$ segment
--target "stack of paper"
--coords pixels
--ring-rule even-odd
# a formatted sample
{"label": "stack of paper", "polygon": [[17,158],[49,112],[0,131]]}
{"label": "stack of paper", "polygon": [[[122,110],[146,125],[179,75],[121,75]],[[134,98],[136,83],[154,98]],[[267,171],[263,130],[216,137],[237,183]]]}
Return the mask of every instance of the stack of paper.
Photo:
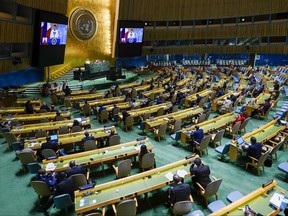
{"label": "stack of paper", "polygon": [[270,204],[277,208],[281,208],[279,209],[284,210],[286,208],[288,201],[288,197],[280,194],[276,192],[275,192],[271,198],[269,202],[270,202]]}

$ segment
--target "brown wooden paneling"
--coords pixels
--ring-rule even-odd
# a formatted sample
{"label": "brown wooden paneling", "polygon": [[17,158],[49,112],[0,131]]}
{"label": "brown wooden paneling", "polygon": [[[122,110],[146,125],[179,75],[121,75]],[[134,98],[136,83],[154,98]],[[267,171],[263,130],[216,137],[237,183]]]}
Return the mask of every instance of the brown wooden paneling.
{"label": "brown wooden paneling", "polygon": [[287,46],[276,45],[274,46],[252,46],[248,47],[242,46],[197,46],[191,47],[187,46],[167,47],[163,47],[153,48],[152,50],[148,48],[147,49],[143,48],[142,50],[142,54],[143,56],[148,55],[156,55],[160,54],[160,55],[173,53],[174,54],[181,54],[198,53],[202,54],[211,53],[227,53],[231,54],[236,53],[234,54],[241,53],[259,53],[264,54],[268,53],[277,54],[287,54]]}
{"label": "brown wooden paneling", "polygon": [[23,58],[21,59],[22,63],[20,64],[14,65],[12,64],[13,60],[14,59],[1,60],[0,63],[0,74],[3,74],[7,72],[12,71],[20,70],[31,67],[30,63],[30,59],[26,58]]}
{"label": "brown wooden paneling", "polygon": [[67,10],[68,0],[14,0],[16,3],[28,6],[33,8],[40,9],[48,11],[57,13],[66,14],[67,12]]}
{"label": "brown wooden paneling", "polygon": [[244,16],[249,16],[253,15],[286,12],[288,11],[288,0],[175,0],[120,0],[119,20],[132,20],[155,21],[166,21],[202,19],[231,17]]}
{"label": "brown wooden paneling", "polygon": [[281,23],[279,24],[264,25],[254,26],[247,26],[231,27],[227,28],[227,27],[204,28],[186,29],[188,28],[183,29],[179,28],[180,29],[156,29],[158,30],[150,29],[145,29],[144,40],[145,41],[168,40],[178,40],[201,39],[210,39],[227,38],[244,37],[279,36],[286,36],[288,31],[288,23]]}
{"label": "brown wooden paneling", "polygon": [[17,24],[17,23],[2,21],[0,19],[0,37],[1,43],[32,43],[33,41],[33,26],[29,25]]}

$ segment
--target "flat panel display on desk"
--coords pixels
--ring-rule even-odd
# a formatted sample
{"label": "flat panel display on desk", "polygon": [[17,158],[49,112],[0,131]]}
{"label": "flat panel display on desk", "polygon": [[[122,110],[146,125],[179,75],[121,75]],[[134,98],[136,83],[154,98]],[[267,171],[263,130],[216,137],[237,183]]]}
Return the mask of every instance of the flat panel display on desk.
{"label": "flat panel display on desk", "polygon": [[45,11],[37,10],[35,15],[34,32],[33,56],[32,61],[32,66],[38,67],[40,68],[53,65],[63,64],[64,60],[65,50],[67,37],[68,25],[68,18],[61,14],[47,12]]}
{"label": "flat panel display on desk", "polygon": [[141,56],[143,39],[144,29],[144,23],[141,21],[119,21],[118,24],[119,33],[117,43],[117,57],[128,57]]}

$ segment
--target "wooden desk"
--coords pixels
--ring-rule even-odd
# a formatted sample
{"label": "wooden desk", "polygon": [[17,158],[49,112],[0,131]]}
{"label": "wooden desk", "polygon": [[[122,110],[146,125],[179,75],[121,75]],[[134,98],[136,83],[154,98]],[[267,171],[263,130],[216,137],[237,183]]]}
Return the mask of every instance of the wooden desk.
{"label": "wooden desk", "polygon": [[[131,109],[131,105],[130,102],[125,102],[121,103],[117,103],[116,106],[122,110],[126,110]],[[105,107],[108,112],[111,112],[114,107],[114,104],[110,104],[108,105],[102,106]]]}
{"label": "wooden desk", "polygon": [[[56,112],[47,112],[45,113],[29,114],[15,115],[9,116],[11,117],[5,117],[1,119],[6,122],[7,122],[11,120],[15,120],[19,122],[20,123],[28,123],[40,121],[42,118],[46,118],[50,120],[54,120],[56,116]],[[71,115],[70,111],[64,111],[60,113],[64,118],[71,119]]]}
{"label": "wooden desk", "polygon": [[[93,188],[87,190],[81,191],[75,191],[75,211],[77,215],[98,208],[113,204],[119,202],[124,199],[129,197],[130,198],[156,190],[173,183],[168,180],[165,175],[170,172],[174,174],[179,170],[184,170],[188,173],[183,177],[186,178],[190,177],[190,163],[198,157],[197,155],[189,159],[185,159],[154,169],[124,178],[116,180],[103,184],[97,185]],[[86,200],[86,203],[80,205],[79,204]],[[84,197],[83,194],[90,194]]]}
{"label": "wooden desk", "polygon": [[248,103],[246,107],[246,111],[249,116],[251,116],[252,112],[257,109],[263,104],[264,104],[266,99],[270,98],[271,94],[269,93],[263,93],[265,92],[262,93]]}
{"label": "wooden desk", "polygon": [[188,107],[190,103],[196,101],[197,97],[196,98],[196,94],[198,94],[203,98],[208,96],[212,94],[213,92],[214,91],[210,89],[206,89],[202,91],[191,95],[186,97],[184,102],[184,106],[187,107]]}
{"label": "wooden desk", "polygon": [[214,90],[220,87],[221,89],[226,81],[227,82],[229,81],[225,78],[221,78],[213,87]]}
{"label": "wooden desk", "polygon": [[[277,215],[280,211],[281,210],[276,210],[272,208],[269,206],[269,202],[274,193],[276,192],[283,195],[288,196],[288,191],[278,186],[277,185],[277,181],[274,180],[271,184],[263,188],[261,187],[236,201],[217,211],[209,215],[211,216],[228,215],[244,215],[244,211],[245,205],[249,205],[256,213],[260,213],[263,215],[270,215],[268,216]],[[268,194],[267,193],[267,192],[272,189],[272,192]]]}
{"label": "wooden desk", "polygon": [[[136,109],[134,109],[127,112],[134,118],[141,116],[142,116],[146,113],[151,113],[149,114],[157,113],[157,110],[162,107],[163,107],[164,111],[167,110],[172,107],[172,106],[171,102],[168,102],[164,103],[155,105],[142,108]],[[122,115],[119,115],[120,118],[122,118]]]}
{"label": "wooden desk", "polygon": [[[141,85],[141,83],[137,82],[133,82],[131,83],[123,84],[119,85],[120,90],[134,87]],[[109,88],[113,91],[116,89],[114,88],[116,87],[112,86]]]}
{"label": "wooden desk", "polygon": [[153,147],[152,143],[150,141],[148,137],[144,140],[138,141],[134,141],[109,147],[92,150],[65,156],[62,156],[56,159],[48,160],[42,160],[43,165],[43,169],[46,169],[47,164],[52,162],[56,166],[54,170],[56,172],[60,172],[69,169],[69,162],[74,159],[77,165],[90,166],[102,165],[102,169],[105,163],[110,163],[127,158],[131,158],[134,156],[136,157],[139,153],[141,144],[146,144],[148,151],[152,151]]}
{"label": "wooden desk", "polygon": [[146,132],[150,132],[148,131],[152,128],[155,128],[161,125],[166,123],[169,124],[175,124],[173,123],[177,120],[182,120],[192,118],[198,115],[204,111],[203,108],[199,107],[194,107],[190,108],[182,110],[172,113],[168,114],[153,118],[154,119],[148,119],[146,120],[146,124],[145,126]]}
{"label": "wooden desk", "polygon": [[[18,126],[9,131],[15,135],[26,134],[34,134],[38,131],[40,130],[47,131],[55,130],[59,130],[60,127],[66,126],[70,128],[72,128],[73,122],[73,120],[66,120],[64,121],[52,122],[37,124],[32,124],[28,125]],[[90,127],[90,119],[88,118],[83,118],[82,121],[82,127]]]}
{"label": "wooden desk", "polygon": [[164,92],[166,90],[163,88],[155,88],[155,89],[148,91],[142,93],[143,96],[147,98],[151,95],[150,94],[154,93],[154,95],[156,95]]}
{"label": "wooden desk", "polygon": [[82,100],[89,101],[99,99],[103,99],[105,95],[105,92],[98,92],[100,93],[89,94],[79,95],[66,97],[65,99],[66,101],[66,98],[70,100],[71,102],[80,101],[84,101]]}
{"label": "wooden desk", "polygon": [[[231,112],[213,119],[197,124],[204,132],[204,134],[207,134],[211,132],[219,129],[229,125],[236,121],[238,114],[233,112]],[[188,128],[183,128],[181,134],[181,141],[184,145],[190,137],[190,135],[191,131],[195,129],[195,125],[192,126]]]}
{"label": "wooden desk", "polygon": [[[89,94],[90,92],[90,90],[76,90],[78,91],[73,91],[71,92],[71,96],[82,95]],[[65,93],[63,92],[59,92],[55,94],[59,97],[64,97],[65,95]]]}
{"label": "wooden desk", "polygon": [[42,106],[42,103],[40,99],[33,99],[29,98],[31,99],[27,98],[20,98],[22,99],[17,99],[15,103],[19,106],[24,105],[25,105],[26,102],[30,100],[31,102],[31,104],[38,106]]}
{"label": "wooden desk", "polygon": [[[270,140],[278,135],[280,132],[285,130],[286,129],[286,125],[284,126],[280,126],[277,124],[277,119],[275,119],[266,124],[259,128],[253,131],[242,136],[243,140],[247,143],[250,143],[250,139],[253,135],[256,138],[257,142],[261,142],[263,145],[266,141]],[[229,148],[229,156],[231,160],[237,161],[237,159],[238,153],[243,151],[241,147],[236,143],[235,142],[231,142],[231,144]]]}
{"label": "wooden desk", "polygon": [[[120,97],[105,98],[97,100],[89,101],[88,100],[88,104],[92,107],[96,107],[100,105],[99,104],[103,105],[112,104],[116,104],[120,102],[124,102],[125,98],[124,96],[118,96]],[[84,102],[80,102],[79,105],[80,108],[82,109],[84,105]]]}
{"label": "wooden desk", "polygon": [[[25,112],[25,107],[7,107],[3,108],[0,108],[0,114],[24,114]],[[33,109],[37,112],[41,111],[40,110],[40,106],[33,106]]]}
{"label": "wooden desk", "polygon": [[[150,88],[150,85],[142,85],[134,87],[133,88],[137,91],[135,92],[139,92],[144,91]],[[124,91],[130,93],[132,90],[132,88],[126,88],[128,89],[123,89]]]}
{"label": "wooden desk", "polygon": [[[87,131],[88,131],[90,135],[94,136],[96,140],[97,140],[101,138],[105,138],[107,137],[111,134],[111,130],[114,130],[117,134],[117,131],[115,127],[113,126],[110,127],[93,129],[82,131],[71,133],[63,134],[59,134],[58,137],[58,142],[61,149],[62,144],[63,145],[70,144],[74,143],[81,142],[84,137],[85,137],[84,133]],[[28,147],[34,150],[42,149],[41,148],[41,144],[44,142],[46,142],[46,138],[45,137],[41,137],[41,138],[30,139],[26,139],[24,142],[25,147]]]}
{"label": "wooden desk", "polygon": [[[230,91],[230,92],[220,97],[213,100],[212,105],[212,109],[213,111],[217,111],[218,107],[218,105],[222,105],[224,101],[226,97],[227,98],[230,97],[232,94],[236,96],[237,97],[238,97],[240,93],[235,91]],[[222,101],[222,104],[221,103]]]}

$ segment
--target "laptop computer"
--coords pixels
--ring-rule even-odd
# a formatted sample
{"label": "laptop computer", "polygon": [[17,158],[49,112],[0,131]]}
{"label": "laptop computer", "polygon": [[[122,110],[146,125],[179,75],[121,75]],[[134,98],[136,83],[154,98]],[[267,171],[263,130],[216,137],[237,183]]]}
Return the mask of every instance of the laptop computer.
{"label": "laptop computer", "polygon": [[247,143],[243,140],[242,136],[238,137],[237,136],[236,140],[239,146],[240,145],[241,147],[241,145],[245,145]]}
{"label": "laptop computer", "polygon": [[54,143],[58,143],[58,136],[56,133],[55,135],[51,135],[50,137],[52,142]]}

